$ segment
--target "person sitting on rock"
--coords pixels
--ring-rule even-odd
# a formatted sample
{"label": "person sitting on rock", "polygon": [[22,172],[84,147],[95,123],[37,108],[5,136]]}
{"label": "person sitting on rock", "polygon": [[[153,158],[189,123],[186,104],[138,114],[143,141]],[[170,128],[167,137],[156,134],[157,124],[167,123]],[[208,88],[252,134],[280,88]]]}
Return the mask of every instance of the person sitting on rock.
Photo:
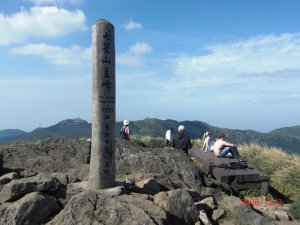
{"label": "person sitting on rock", "polygon": [[174,148],[183,150],[187,155],[188,153],[188,149],[190,149],[192,148],[192,144],[189,136],[188,136],[184,134],[185,130],[185,127],[182,125],[181,124],[178,128],[178,135],[176,139],[174,141],[173,146]]}
{"label": "person sitting on rock", "polygon": [[235,144],[230,143],[225,141],[225,135],[224,133],[220,133],[218,137],[218,139],[214,144],[214,154],[218,157],[224,158],[225,157],[230,153],[236,159],[240,159],[242,160],[240,155],[237,149],[237,145]]}

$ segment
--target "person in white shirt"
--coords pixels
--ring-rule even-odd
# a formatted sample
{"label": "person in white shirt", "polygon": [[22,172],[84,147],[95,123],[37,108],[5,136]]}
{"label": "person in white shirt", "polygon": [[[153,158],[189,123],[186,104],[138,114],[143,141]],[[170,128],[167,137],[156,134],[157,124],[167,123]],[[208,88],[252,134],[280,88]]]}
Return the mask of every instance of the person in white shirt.
{"label": "person in white shirt", "polygon": [[169,128],[171,129],[167,130],[165,136],[166,146],[172,146],[173,144],[174,135],[173,134],[173,128]]}
{"label": "person in white shirt", "polygon": [[202,149],[204,152],[208,152],[213,151],[214,147],[214,144],[212,140],[211,139],[211,132],[208,131],[204,133],[203,138],[203,144]]}

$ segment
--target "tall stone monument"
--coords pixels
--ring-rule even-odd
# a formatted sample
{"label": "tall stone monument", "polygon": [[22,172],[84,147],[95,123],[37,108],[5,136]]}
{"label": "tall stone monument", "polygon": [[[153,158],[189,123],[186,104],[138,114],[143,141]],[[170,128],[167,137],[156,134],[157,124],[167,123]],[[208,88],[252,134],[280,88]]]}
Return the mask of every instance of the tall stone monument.
{"label": "tall stone monument", "polygon": [[106,20],[101,19],[94,24],[92,28],[92,44],[93,66],[93,70],[92,81],[93,85],[92,102],[92,136],[91,155],[88,188],[94,190],[113,187],[115,184],[116,173],[115,152],[115,143],[116,101],[115,62],[114,26]]}

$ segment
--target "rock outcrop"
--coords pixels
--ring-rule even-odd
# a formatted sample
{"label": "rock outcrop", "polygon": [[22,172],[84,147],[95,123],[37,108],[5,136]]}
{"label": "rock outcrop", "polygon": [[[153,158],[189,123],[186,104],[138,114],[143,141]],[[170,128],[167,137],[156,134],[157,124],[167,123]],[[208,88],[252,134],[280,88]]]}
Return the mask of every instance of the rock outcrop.
{"label": "rock outcrop", "polygon": [[[49,225],[64,224],[70,224],[136,225],[144,224],[165,225],[217,224],[220,219],[229,212],[244,224],[277,224],[273,221],[290,218],[282,212],[275,214],[264,213],[258,214],[251,206],[241,206],[241,200],[233,196],[228,196],[214,180],[206,176],[191,160],[186,154],[179,150],[170,148],[154,149],[145,148],[126,141],[116,141],[116,167],[117,174],[116,187],[102,190],[87,190],[87,184],[89,171],[90,151],[90,142],[83,140],[53,138],[45,141],[33,143],[25,142],[16,142],[9,145],[0,145],[0,224],[16,225],[27,224],[34,225],[45,224]],[[220,206],[221,201],[226,207]]]}

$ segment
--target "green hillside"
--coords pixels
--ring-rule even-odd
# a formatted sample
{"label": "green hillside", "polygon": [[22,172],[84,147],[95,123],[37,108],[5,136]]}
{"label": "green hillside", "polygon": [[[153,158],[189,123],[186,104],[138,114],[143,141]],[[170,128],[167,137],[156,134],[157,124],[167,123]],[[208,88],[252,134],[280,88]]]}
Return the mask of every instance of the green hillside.
{"label": "green hillside", "polygon": [[[300,153],[300,126],[280,128],[267,133],[263,133],[252,130],[239,130],[215,127],[200,121],[183,121],[179,122],[171,119],[163,120],[152,118],[147,118],[143,120],[130,121],[130,130],[132,135],[141,136],[164,137],[166,130],[173,128],[175,132],[180,124],[183,124],[186,128],[186,134],[190,136],[193,139],[197,139],[202,138],[203,133],[210,130],[213,138],[216,138],[220,132],[224,132],[229,141],[239,144],[246,144],[255,143],[271,147],[272,146],[277,147],[290,152]],[[15,140],[24,140],[33,141],[42,140],[51,137],[65,137],[72,138],[91,137],[91,124],[84,120],[78,119],[66,119],[52,126],[44,128],[38,128],[29,133],[22,132],[18,135],[7,136],[0,137],[0,144],[10,143]],[[122,126],[122,122],[116,122],[116,137],[118,137],[120,129]]]}

